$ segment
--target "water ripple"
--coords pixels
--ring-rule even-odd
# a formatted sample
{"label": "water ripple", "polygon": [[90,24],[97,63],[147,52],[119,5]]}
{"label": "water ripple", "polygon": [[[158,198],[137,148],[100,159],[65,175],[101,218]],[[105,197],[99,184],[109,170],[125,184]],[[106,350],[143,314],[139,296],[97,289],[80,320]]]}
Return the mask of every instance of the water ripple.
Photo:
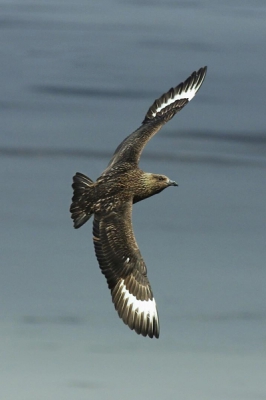
{"label": "water ripple", "polygon": [[[231,166],[252,166],[264,168],[266,167],[266,160],[262,157],[251,157],[231,156],[219,154],[213,154],[179,153],[172,154],[166,153],[157,153],[145,152],[145,160],[160,162],[183,163],[210,164],[214,164],[226,167]],[[0,147],[0,156],[7,157],[34,158],[61,158],[68,157],[89,158],[109,160],[112,154],[108,151],[93,150],[87,149],[63,149],[41,148],[30,148]]]}

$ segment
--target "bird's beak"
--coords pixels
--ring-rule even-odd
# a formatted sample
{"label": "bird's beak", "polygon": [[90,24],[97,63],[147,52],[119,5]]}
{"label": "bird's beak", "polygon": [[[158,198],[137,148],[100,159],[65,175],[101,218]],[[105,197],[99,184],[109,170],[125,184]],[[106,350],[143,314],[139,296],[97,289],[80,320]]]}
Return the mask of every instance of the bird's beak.
{"label": "bird's beak", "polygon": [[178,184],[176,182],[169,179],[168,185],[171,186],[178,186]]}

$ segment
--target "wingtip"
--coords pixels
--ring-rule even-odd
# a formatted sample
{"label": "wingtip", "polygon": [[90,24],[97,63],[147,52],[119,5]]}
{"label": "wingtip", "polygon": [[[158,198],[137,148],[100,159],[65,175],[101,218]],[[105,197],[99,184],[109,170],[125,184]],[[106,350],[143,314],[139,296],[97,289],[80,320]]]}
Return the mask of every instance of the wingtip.
{"label": "wingtip", "polygon": [[204,80],[207,73],[207,71],[208,67],[206,66],[202,67],[197,71],[197,74],[201,75],[199,74],[201,74],[203,78],[202,83],[203,81]]}
{"label": "wingtip", "polygon": [[160,98],[156,99],[146,114],[142,124],[148,123],[157,118],[161,118],[165,123],[170,119],[188,103],[196,94],[202,85],[206,75],[207,71],[207,66],[203,66],[198,70],[193,72],[187,79],[175,87],[170,89],[169,91],[163,94]]}
{"label": "wingtip", "polygon": [[126,287],[123,280],[120,281],[112,291],[112,299],[119,316],[123,321],[130,329],[135,331],[136,333],[145,337],[154,338],[159,338],[160,327],[158,314],[155,300],[154,298],[146,300],[138,300],[137,297],[129,292]]}

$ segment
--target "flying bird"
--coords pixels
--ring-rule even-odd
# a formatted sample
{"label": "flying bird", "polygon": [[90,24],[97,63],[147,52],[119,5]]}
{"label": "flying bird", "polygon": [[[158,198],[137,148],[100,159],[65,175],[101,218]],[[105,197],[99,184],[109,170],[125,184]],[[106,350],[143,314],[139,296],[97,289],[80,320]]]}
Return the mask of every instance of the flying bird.
{"label": "flying bird", "polygon": [[107,167],[95,182],[83,174],[78,172],[73,178],[73,195],[70,210],[75,229],[79,228],[94,215],[93,228],[93,239],[96,256],[102,273],[104,274],[111,292],[112,300],[119,316],[129,328],[144,336],[159,338],[159,319],[155,299],[147,275],[147,268],[141,254],[134,235],[132,224],[132,210],[133,204],[159,193],[170,186],[177,186],[176,182],[163,175],[144,172],[138,166],[141,154],[146,144],[162,127],[167,122],[193,98],[203,83],[208,67],[204,67],[192,73],[190,77],[158,98],[149,109],[140,127],[124,139],[115,151]]}

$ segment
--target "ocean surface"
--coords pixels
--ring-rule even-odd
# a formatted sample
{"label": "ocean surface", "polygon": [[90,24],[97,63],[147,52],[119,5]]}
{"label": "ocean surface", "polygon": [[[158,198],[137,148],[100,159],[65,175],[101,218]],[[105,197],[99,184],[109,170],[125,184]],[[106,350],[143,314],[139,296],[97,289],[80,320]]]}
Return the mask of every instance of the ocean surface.
{"label": "ocean surface", "polygon": [[[190,400],[266,400],[266,131],[265,92],[266,38],[266,3],[262,0],[200,1],[146,0],[118,1],[0,0],[0,166],[1,184],[0,207],[1,223],[0,336],[0,384],[1,400],[99,400],[103,399]],[[177,181],[179,185],[134,206],[133,217],[135,235],[148,268],[148,274],[158,306],[161,328],[160,340],[140,337],[126,327],[115,312],[105,280],[98,267],[92,243],[91,220],[79,230],[73,230],[69,209],[72,194],[71,183],[73,174],[79,170],[94,180],[102,173],[119,142],[139,126],[154,99],[204,65],[208,66],[207,77],[196,97],[149,142],[142,155],[141,166],[145,171],[164,174]]]}

